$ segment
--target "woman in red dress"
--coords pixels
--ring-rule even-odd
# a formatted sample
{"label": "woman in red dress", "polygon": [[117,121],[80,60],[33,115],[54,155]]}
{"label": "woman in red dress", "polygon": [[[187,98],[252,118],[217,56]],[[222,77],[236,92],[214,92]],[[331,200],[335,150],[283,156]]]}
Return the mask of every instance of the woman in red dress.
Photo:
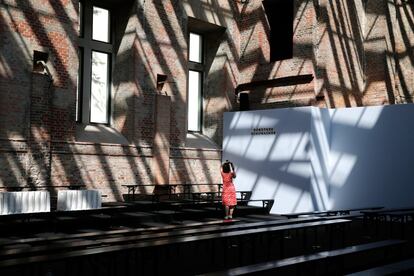
{"label": "woman in red dress", "polygon": [[237,204],[235,187],[233,183],[233,178],[237,177],[234,171],[234,167],[233,163],[232,163],[227,160],[226,161],[221,167],[221,174],[223,182],[222,201],[223,204],[225,208],[225,219],[232,219],[232,217],[234,209]]}

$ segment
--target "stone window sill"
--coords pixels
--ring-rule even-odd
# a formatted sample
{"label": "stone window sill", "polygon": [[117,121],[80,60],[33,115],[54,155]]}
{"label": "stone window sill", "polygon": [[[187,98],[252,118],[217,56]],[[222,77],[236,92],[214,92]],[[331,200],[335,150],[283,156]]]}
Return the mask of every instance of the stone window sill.
{"label": "stone window sill", "polygon": [[196,133],[190,132],[186,134],[185,147],[190,148],[194,148],[213,149],[220,149],[220,147],[214,142],[206,136],[200,133]]}
{"label": "stone window sill", "polygon": [[119,132],[113,128],[105,125],[90,125],[76,124],[76,141],[81,142],[103,143],[128,145],[130,144],[126,138]]}

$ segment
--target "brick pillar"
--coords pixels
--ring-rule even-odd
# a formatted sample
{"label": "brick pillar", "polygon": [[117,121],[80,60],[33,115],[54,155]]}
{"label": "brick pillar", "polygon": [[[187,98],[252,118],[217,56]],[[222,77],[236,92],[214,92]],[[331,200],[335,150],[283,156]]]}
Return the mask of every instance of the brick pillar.
{"label": "brick pillar", "polygon": [[50,185],[51,156],[50,147],[50,131],[49,124],[51,91],[50,84],[50,80],[48,76],[36,73],[32,73],[32,82],[30,100],[30,107],[28,135],[28,148],[27,169],[28,185],[32,186],[45,185]]}
{"label": "brick pillar", "polygon": [[159,95],[155,95],[155,130],[153,148],[153,154],[152,167],[154,183],[161,185],[169,183],[169,167],[170,145],[170,122],[171,100],[169,96]]}

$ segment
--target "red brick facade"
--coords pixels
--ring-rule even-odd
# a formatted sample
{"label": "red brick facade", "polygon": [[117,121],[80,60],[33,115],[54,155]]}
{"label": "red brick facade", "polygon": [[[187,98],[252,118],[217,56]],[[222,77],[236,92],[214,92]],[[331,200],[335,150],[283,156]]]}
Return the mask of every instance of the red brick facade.
{"label": "red brick facade", "polygon": [[[284,77],[311,74],[315,77],[310,83],[270,88],[259,88],[249,91],[251,108],[256,109],[306,105],[316,105],[329,108],[404,103],[411,103],[414,90],[413,50],[414,46],[414,1],[392,0],[362,1],[294,0],[294,17],[293,58],[270,63],[269,26],[260,0],[237,1],[177,0],[138,0],[106,1],[114,4],[114,14],[118,20],[115,27],[115,48],[112,79],[112,104],[110,128],[122,135],[128,142],[121,144],[79,140],[79,127],[75,122],[75,107],[79,61],[77,56],[79,19],[76,0],[3,0],[0,4],[0,186],[51,185],[85,184],[89,188],[98,188],[108,195],[107,200],[121,200],[125,192],[121,185],[128,183],[215,183],[220,181],[219,168],[221,156],[222,113],[239,109],[234,89],[240,84]],[[186,143],[188,48],[187,37],[189,31],[200,27],[205,29],[206,46],[204,75],[203,134],[216,142],[218,148],[190,147]],[[48,65],[54,81],[50,85],[48,77],[33,72],[33,50],[49,53]],[[157,87],[157,74],[167,75],[167,82],[164,86],[161,107]]]}

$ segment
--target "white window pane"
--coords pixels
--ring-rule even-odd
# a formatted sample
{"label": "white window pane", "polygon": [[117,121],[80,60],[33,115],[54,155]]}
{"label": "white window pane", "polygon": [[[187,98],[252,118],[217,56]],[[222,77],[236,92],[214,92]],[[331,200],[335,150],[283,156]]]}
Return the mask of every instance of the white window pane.
{"label": "white window pane", "polygon": [[188,86],[189,84],[188,99],[188,131],[200,131],[201,103],[201,73],[196,71],[189,71],[189,81]]}
{"label": "white window pane", "polygon": [[92,36],[93,40],[96,40],[104,42],[109,42],[109,41],[110,27],[109,29],[110,23],[109,12],[108,10],[96,7],[93,7],[93,25]]}
{"label": "white window pane", "polygon": [[81,2],[79,2],[78,11],[79,24],[78,25],[79,36],[82,36],[83,35],[82,31],[83,27],[83,7]]}
{"label": "white window pane", "polygon": [[109,76],[108,72],[109,66],[109,55],[104,53],[92,52],[92,66],[91,89],[91,104],[90,121],[94,123],[108,123],[108,106]]}
{"label": "white window pane", "polygon": [[202,38],[200,35],[192,33],[190,33],[189,42],[189,61],[201,63],[202,61]]}

